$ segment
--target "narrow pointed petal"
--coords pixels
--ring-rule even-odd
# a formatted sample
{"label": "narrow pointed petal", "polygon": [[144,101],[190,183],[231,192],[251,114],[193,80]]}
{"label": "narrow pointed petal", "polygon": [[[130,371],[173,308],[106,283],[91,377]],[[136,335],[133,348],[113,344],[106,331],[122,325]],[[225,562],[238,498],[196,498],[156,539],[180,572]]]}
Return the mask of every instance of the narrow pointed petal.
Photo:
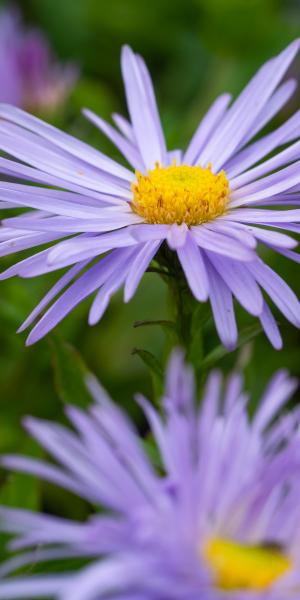
{"label": "narrow pointed petal", "polygon": [[224,346],[230,350],[233,350],[236,345],[238,336],[233,304],[232,295],[228,287],[215,269],[211,263],[207,267],[209,283],[209,296],[216,326],[219,336]]}
{"label": "narrow pointed petal", "polygon": [[267,293],[279,309],[289,321],[297,327],[300,327],[300,304],[295,294],[282,278],[269,267],[260,260],[258,260],[248,265],[249,269],[260,285]]}
{"label": "narrow pointed petal", "polygon": [[[121,61],[123,77],[125,85],[128,106],[135,137],[146,168],[154,168],[156,163],[166,164],[166,152],[164,140],[159,121],[155,98],[150,80],[137,56],[132,51],[128,46],[125,46],[122,51]],[[147,81],[144,80],[147,76]]]}
{"label": "narrow pointed petal", "polygon": [[209,289],[206,268],[201,251],[197,246],[193,238],[190,234],[187,234],[185,245],[177,249],[177,254],[190,288],[197,300],[204,302],[208,297],[208,293]]}
{"label": "narrow pointed petal", "polygon": [[271,311],[266,302],[264,302],[263,310],[260,316],[260,321],[265,333],[272,345],[276,350],[280,350],[282,347],[282,339],[279,328],[273,315]]}
{"label": "narrow pointed petal", "polygon": [[154,257],[158,250],[162,242],[154,240],[146,243],[137,255],[131,266],[128,274],[126,278],[124,290],[124,301],[127,302],[132,298],[142,278],[151,261]]}

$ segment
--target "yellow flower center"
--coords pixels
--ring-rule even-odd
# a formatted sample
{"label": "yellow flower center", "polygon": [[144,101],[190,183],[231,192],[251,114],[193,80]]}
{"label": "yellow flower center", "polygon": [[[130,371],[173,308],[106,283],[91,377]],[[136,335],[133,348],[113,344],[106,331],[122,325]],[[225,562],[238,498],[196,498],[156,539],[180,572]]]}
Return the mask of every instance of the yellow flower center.
{"label": "yellow flower center", "polygon": [[216,538],[208,541],[205,546],[203,554],[213,573],[216,585],[220,588],[227,590],[248,590],[259,591],[268,589],[282,576],[288,572],[292,567],[292,560],[288,557],[275,546],[261,545],[252,546],[235,542],[230,540],[220,538]]}
{"label": "yellow flower center", "polygon": [[132,185],[133,198],[132,205],[133,211],[145,219],[149,223],[172,224],[180,224],[184,223],[189,226],[204,223],[211,220],[224,213],[227,206],[229,194],[229,183],[224,171],[214,175],[210,167],[204,168],[197,166],[180,166],[174,165],[166,167],[161,167],[157,164],[155,169],[151,170],[145,176],[136,171],[136,181]]}

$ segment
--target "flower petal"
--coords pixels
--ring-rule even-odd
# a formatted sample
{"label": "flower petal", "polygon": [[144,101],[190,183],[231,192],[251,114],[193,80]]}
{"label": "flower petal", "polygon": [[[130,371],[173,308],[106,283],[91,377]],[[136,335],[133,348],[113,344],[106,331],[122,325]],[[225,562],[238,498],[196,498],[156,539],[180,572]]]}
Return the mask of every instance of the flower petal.
{"label": "flower petal", "polygon": [[276,350],[280,350],[282,347],[282,338],[280,333],[279,328],[273,315],[271,311],[266,302],[264,302],[263,310],[260,316],[260,321],[265,333],[272,345]]}
{"label": "flower petal", "polygon": [[207,265],[207,270],[209,282],[209,296],[216,326],[219,336],[224,346],[230,350],[235,349],[238,334],[233,305],[232,295],[228,287],[219,275],[211,263]]}
{"label": "flower petal", "polygon": [[160,240],[158,241],[156,240],[145,243],[136,256],[132,263],[126,278],[124,290],[124,301],[127,302],[132,298],[139,284],[142,277],[147,269],[149,264],[157,252],[161,244]]}
{"label": "flower petal", "polygon": [[196,163],[199,155],[210,136],[214,131],[220,122],[226,111],[231,99],[231,95],[227,94],[223,94],[216,99],[203,118],[197,128],[193,136],[183,157],[183,163],[186,164],[191,165]]}
{"label": "flower petal", "polygon": [[252,315],[257,316],[261,314],[263,309],[263,297],[259,287],[245,264],[237,261],[230,261],[229,259],[225,259],[215,254],[209,253],[210,260],[221,277],[242,306]]}
{"label": "flower petal", "polygon": [[300,304],[295,294],[283,279],[261,260],[258,260],[252,263],[249,263],[249,269],[259,284],[267,293],[279,309],[289,321],[297,327],[300,327]]}
{"label": "flower petal", "polygon": [[296,40],[277,56],[266,63],[257,73],[243,91],[228,111],[220,126],[212,137],[200,159],[202,165],[210,161],[212,162],[217,172],[231,156],[238,147],[244,137],[250,130],[257,117],[273,93],[296,54],[299,48],[299,41]]}
{"label": "flower petal", "polygon": [[252,249],[233,238],[231,237],[210,229],[204,225],[191,227],[191,234],[198,246],[206,250],[240,261],[251,261],[255,259],[255,254]]}
{"label": "flower petal", "polygon": [[177,249],[177,254],[186,277],[189,286],[196,299],[203,302],[208,299],[208,280],[206,270],[206,268],[201,250],[197,246],[192,236],[188,233],[186,237],[185,245]]}
{"label": "flower petal", "polygon": [[106,135],[120,151],[134,169],[143,170],[144,166],[139,153],[134,145],[116,131],[112,126],[107,123],[100,117],[88,109],[83,109],[83,113],[86,118],[90,121]]}
{"label": "flower petal", "polygon": [[172,250],[175,250],[181,247],[185,244],[188,231],[188,226],[184,223],[180,225],[174,224],[170,226],[167,235],[167,242],[169,246]]}
{"label": "flower petal", "polygon": [[127,45],[122,50],[121,62],[122,70],[126,93],[128,108],[130,115],[135,137],[146,168],[154,168],[157,161],[161,164],[166,164],[166,151],[163,134],[160,123],[153,89],[150,78],[143,63],[132,51]]}
{"label": "flower petal", "polygon": [[48,147],[52,146],[55,150],[57,156],[65,156],[69,155],[70,161],[72,156],[75,160],[79,158],[100,170],[104,171],[127,181],[132,181],[132,175],[129,170],[114,161],[89,145],[60,130],[30,114],[23,111],[16,107],[5,104],[0,104],[0,118],[8,123],[10,122],[20,126],[20,134],[24,136],[24,141],[26,138],[26,131],[33,131],[37,138],[48,142]]}
{"label": "flower petal", "polygon": [[54,304],[50,307],[30,333],[27,341],[27,345],[31,345],[46,335],[52,329],[78,304],[99,288],[107,279],[112,274],[113,269],[117,267],[121,257],[129,256],[132,249],[120,249],[116,250],[91,267],[62,294]]}

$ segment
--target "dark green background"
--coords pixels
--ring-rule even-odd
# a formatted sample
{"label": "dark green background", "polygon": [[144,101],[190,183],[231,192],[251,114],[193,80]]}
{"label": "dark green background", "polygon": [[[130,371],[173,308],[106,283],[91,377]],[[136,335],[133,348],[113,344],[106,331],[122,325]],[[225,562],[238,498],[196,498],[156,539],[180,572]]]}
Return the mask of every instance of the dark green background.
{"label": "dark green background", "polygon": [[[77,62],[81,70],[81,78],[64,111],[52,118],[54,122],[119,159],[118,154],[110,144],[80,116],[82,106],[90,107],[107,119],[113,111],[126,112],[119,63],[120,50],[123,43],[128,43],[145,57],[153,76],[168,144],[171,149],[187,144],[199,120],[216,95],[224,91],[238,93],[261,63],[280,50],[300,33],[300,2],[268,0],[127,0],[27,0],[19,3],[27,23],[43,28],[60,60]],[[139,418],[131,398],[136,390],[151,394],[151,381],[143,362],[131,351],[135,347],[151,350],[160,360],[163,352],[164,337],[159,328],[133,328],[133,321],[145,319],[159,319],[169,317],[164,285],[155,274],[147,274],[130,304],[124,305],[119,295],[115,297],[102,321],[94,329],[87,326],[88,301],[80,306],[50,335],[33,347],[25,349],[25,335],[16,335],[16,329],[56,278],[56,274],[31,280],[12,280],[0,283],[0,450],[24,451],[29,443],[19,427],[20,418],[28,413],[49,418],[62,419],[63,401],[87,405],[86,395],[80,385],[81,373],[77,351],[91,370],[95,372],[117,401]],[[262,334],[244,349],[231,354],[220,361],[219,366],[226,371],[238,364],[244,365],[247,385],[256,400],[272,372],[283,365],[295,373],[299,372],[299,333],[278,315],[284,339],[284,350],[279,353],[273,350]],[[36,484],[9,479],[4,483],[2,495],[12,503],[32,506],[42,503]],[[287,260],[265,252],[266,258],[299,294],[299,267]],[[81,512],[76,503],[66,503],[65,508],[59,495],[43,487],[42,504],[70,514]],[[276,125],[299,106],[299,92],[277,120]],[[254,320],[243,311],[237,310],[240,328],[253,324]],[[219,342],[212,327],[206,335],[205,346],[210,349]],[[300,62],[298,58],[291,69],[293,75],[300,78]],[[2,259],[3,270],[12,260]]]}

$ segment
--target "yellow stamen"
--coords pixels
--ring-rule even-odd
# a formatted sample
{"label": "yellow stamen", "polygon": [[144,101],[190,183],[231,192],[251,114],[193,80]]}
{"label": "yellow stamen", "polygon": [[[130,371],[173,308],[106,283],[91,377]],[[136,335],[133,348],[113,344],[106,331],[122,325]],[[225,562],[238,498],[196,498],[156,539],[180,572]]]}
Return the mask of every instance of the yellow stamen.
{"label": "yellow stamen", "polygon": [[145,176],[136,171],[136,181],[132,185],[133,196],[132,207],[133,211],[142,217],[149,223],[171,224],[175,223],[180,224],[195,225],[209,221],[224,213],[227,206],[229,194],[229,183],[223,170],[215,175],[210,167],[204,168],[197,166],[180,166],[174,165],[166,167],[161,167],[157,164],[155,169],[151,170]]}
{"label": "yellow stamen", "polygon": [[265,545],[252,546],[220,538],[215,538],[208,541],[204,547],[203,554],[212,571],[216,585],[221,589],[232,590],[252,590],[256,591],[265,590],[271,587],[278,579],[289,571],[292,567],[292,560],[276,547]]}

